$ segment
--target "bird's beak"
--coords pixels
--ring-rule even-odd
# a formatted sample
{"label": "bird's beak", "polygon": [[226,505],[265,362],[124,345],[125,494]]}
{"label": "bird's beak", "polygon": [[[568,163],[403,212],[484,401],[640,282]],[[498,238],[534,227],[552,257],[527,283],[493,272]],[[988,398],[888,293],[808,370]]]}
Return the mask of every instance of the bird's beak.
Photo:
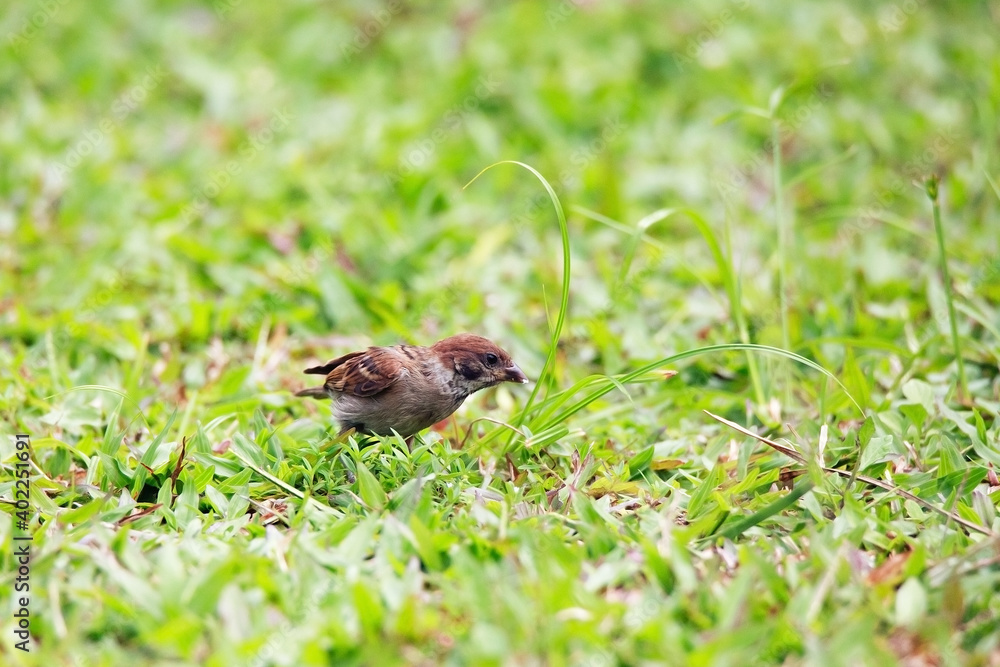
{"label": "bird's beak", "polygon": [[530,381],[516,364],[510,364],[512,365],[504,369],[505,374],[504,381],[526,384]]}

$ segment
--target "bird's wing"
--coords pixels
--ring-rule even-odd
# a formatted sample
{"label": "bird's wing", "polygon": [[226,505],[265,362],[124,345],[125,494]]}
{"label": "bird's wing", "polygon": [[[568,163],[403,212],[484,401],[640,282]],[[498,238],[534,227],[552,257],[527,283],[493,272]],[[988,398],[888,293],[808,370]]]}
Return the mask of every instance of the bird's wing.
{"label": "bird's wing", "polygon": [[361,397],[373,396],[384,391],[397,382],[404,372],[403,365],[391,349],[373,347],[365,351],[354,352],[332,360],[321,366],[314,367],[306,370],[306,374],[326,374],[325,387],[332,390]]}

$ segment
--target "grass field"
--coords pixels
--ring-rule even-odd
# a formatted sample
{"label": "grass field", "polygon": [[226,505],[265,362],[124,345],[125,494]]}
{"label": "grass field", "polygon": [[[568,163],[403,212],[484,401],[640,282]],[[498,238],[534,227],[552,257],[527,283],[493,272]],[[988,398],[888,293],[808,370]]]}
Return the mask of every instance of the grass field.
{"label": "grass field", "polygon": [[[1000,666],[1000,9],[996,2],[759,2],[714,0],[681,7],[655,2],[292,3],[32,0],[0,9],[0,539],[0,664],[93,666],[138,665],[991,665]],[[535,383],[478,393],[442,428],[425,432],[410,451],[400,439],[339,440],[326,405],[293,397],[308,365],[371,344],[428,343],[464,330],[499,341]]]}

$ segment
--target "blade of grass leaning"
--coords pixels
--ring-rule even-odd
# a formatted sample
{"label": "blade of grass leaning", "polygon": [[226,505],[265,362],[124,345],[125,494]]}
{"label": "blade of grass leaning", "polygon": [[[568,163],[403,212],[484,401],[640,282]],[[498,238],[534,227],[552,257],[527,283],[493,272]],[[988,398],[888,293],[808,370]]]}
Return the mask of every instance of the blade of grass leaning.
{"label": "blade of grass leaning", "polygon": [[[655,361],[629,373],[618,376],[618,381],[622,384],[626,384],[650,372],[665,366],[691,357],[720,352],[745,351],[755,351],[784,357],[820,372],[835,382],[844,392],[858,410],[861,416],[865,416],[864,409],[834,374],[813,361],[795,353],[769,346],[754,344],[732,343],[694,349]],[[541,430],[572,416],[614,389],[615,385],[609,383],[606,385],[552,416],[542,424],[530,424],[532,430]]]}
{"label": "blade of grass leaning", "polygon": [[117,452],[121,445],[122,438],[127,431],[127,427],[119,432],[116,428],[121,409],[124,403],[124,399],[117,404],[108,417],[104,433],[99,451],[113,457]]}
{"label": "blade of grass leaning", "polygon": [[962,313],[981,327],[992,336],[995,340],[1000,341],[1000,327],[988,316],[963,303],[957,303],[956,310]]}
{"label": "blade of grass leaning", "polygon": [[[549,348],[545,363],[524,408],[517,416],[512,426],[516,429],[520,427],[527,412],[532,406],[547,378],[554,370],[558,345],[568,309],[570,277],[570,252],[568,227],[564,211],[557,195],[551,185],[536,169],[522,162],[511,160],[503,160],[488,166],[480,172],[462,188],[465,189],[479,178],[485,172],[500,164],[511,164],[522,167],[534,175],[542,184],[549,196],[555,211],[560,230],[562,246],[562,283],[560,303],[556,324],[552,329]],[[508,446],[516,435],[511,434]]]}
{"label": "blade of grass leaning", "polygon": [[[629,373],[621,375],[614,379],[601,375],[588,376],[567,389],[549,396],[539,404],[534,405],[534,411],[542,411],[528,424],[531,431],[541,431],[547,429],[579,412],[595,401],[619,387],[635,381],[644,381],[646,376],[662,367],[691,357],[709,353],[731,351],[761,352],[783,356],[820,372],[836,383],[858,410],[861,416],[865,416],[864,410],[842,382],[832,373],[818,364],[800,355],[773,347],[754,344],[725,344],[691,350],[658,360]],[[568,403],[575,394],[593,385],[603,383],[603,386],[560,411],[558,409]],[[486,435],[480,444],[486,444],[494,438],[496,432]],[[524,408],[518,416],[522,418],[527,414],[528,410]]]}
{"label": "blade of grass leaning", "polygon": [[[574,395],[586,388],[599,383],[611,383],[611,389],[617,388],[621,390],[627,399],[632,400],[625,388],[623,383],[616,379],[602,374],[596,374],[585,377],[566,389],[546,397],[534,405],[532,411],[536,412],[535,421],[543,420],[572,399]],[[484,447],[501,434],[502,429],[495,429],[483,437],[478,443]],[[525,438],[525,434],[521,433],[510,425],[486,418],[480,418],[474,421],[482,420],[494,422],[515,433]],[[526,415],[527,411],[522,409],[518,415]],[[462,441],[463,447],[468,436]]]}
{"label": "blade of grass leaning", "polygon": [[[595,374],[584,378],[565,390],[548,397],[541,403],[535,406],[539,413],[535,419],[543,419],[552,414],[560,407],[570,401],[575,394],[592,385],[602,382],[611,382],[612,380],[609,376],[601,374]],[[619,381],[617,385],[624,386]]]}
{"label": "blade of grass leaning", "polygon": [[859,149],[857,145],[852,145],[840,153],[829,159],[803,169],[785,181],[785,188],[791,188],[810,179],[831,167],[847,160],[859,153]]}
{"label": "blade of grass leaning", "polygon": [[830,335],[824,336],[811,337],[807,340],[804,340],[796,346],[797,350],[808,349],[818,352],[821,347],[827,345],[836,345],[846,348],[853,348],[867,350],[878,350],[902,357],[908,357],[913,356],[913,352],[902,345],[875,338],[863,338],[848,336]]}
{"label": "blade of grass leaning", "polygon": [[925,191],[931,201],[934,225],[936,233],[940,266],[949,318],[950,331],[958,374],[958,396],[959,402],[964,402],[969,397],[961,346],[960,348],[957,329],[957,320],[953,301],[952,288],[948,267],[947,255],[940,210],[939,197],[939,178],[935,175],[930,175],[925,181]]}
{"label": "blade of grass leaning", "polygon": [[[969,530],[991,537],[995,537],[993,531],[988,528],[974,523],[963,518],[955,512],[941,508],[897,486],[879,479],[859,474],[855,475],[850,471],[822,466],[821,469],[825,472],[838,475],[847,478],[854,476],[857,480],[869,485],[874,486],[898,495],[963,526]],[[706,410],[704,412],[714,419],[747,436],[757,440],[782,453],[799,463],[806,464],[805,458],[794,450],[753,432],[733,422]]]}
{"label": "blade of grass leaning", "polygon": [[167,434],[170,430],[177,416],[176,407],[168,418],[166,423],[154,439],[148,446],[137,466],[132,481],[132,487],[133,497],[137,497],[144,485],[149,475],[149,470],[155,461],[157,453]]}
{"label": "blade of grass leaning", "polygon": [[[707,243],[722,277],[729,302],[729,310],[741,342],[745,344],[751,344],[747,319],[742,306],[742,293],[739,281],[733,268],[732,245],[728,236],[728,226],[727,224],[726,246],[730,254],[726,256],[709,223],[698,213],[690,209],[682,210],[694,223]],[[753,355],[749,351],[747,355],[748,369],[755,392],[758,405],[762,405],[766,402],[760,373]]]}
{"label": "blade of grass leaning", "polygon": [[631,234],[622,263],[619,270],[619,274],[616,280],[616,286],[624,285],[626,281],[639,246],[643,238],[646,234],[647,229],[657,222],[671,216],[675,211],[675,209],[660,209],[642,218],[636,225],[635,229]]}
{"label": "blade of grass leaning", "polygon": [[744,517],[713,533],[702,538],[704,540],[720,537],[734,540],[748,530],[791,506],[814,487],[813,481],[804,476],[793,488],[792,491],[782,496],[751,515]]}
{"label": "blade of grass leaning", "polygon": [[985,169],[984,174],[987,180],[991,186],[998,199],[1000,199],[1000,187],[996,182]]}
{"label": "blade of grass leaning", "polygon": [[[610,228],[631,236],[636,232],[632,227],[594,211],[575,205],[572,208],[573,212],[586,218],[600,223]],[[663,252],[669,252],[670,245],[662,243],[647,233],[640,236],[640,240]],[[710,294],[714,292],[714,285],[704,276],[688,267],[690,273]],[[673,211],[679,211],[683,209],[669,209]]]}

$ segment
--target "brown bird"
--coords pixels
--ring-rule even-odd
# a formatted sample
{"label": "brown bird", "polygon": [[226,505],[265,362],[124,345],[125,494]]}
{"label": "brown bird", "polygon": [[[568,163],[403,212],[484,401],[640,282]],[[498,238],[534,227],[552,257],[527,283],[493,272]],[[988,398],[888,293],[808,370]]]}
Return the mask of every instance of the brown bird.
{"label": "brown bird", "polygon": [[406,438],[450,416],[474,392],[504,382],[528,383],[528,379],[507,353],[488,339],[476,335],[463,333],[442,340],[429,347],[402,345],[390,347],[371,347],[336,358],[322,365],[306,369],[305,374],[326,375],[324,385],[299,391],[296,395],[332,399],[334,415],[341,427],[341,435],[353,429],[363,434],[391,435],[393,431]]}

